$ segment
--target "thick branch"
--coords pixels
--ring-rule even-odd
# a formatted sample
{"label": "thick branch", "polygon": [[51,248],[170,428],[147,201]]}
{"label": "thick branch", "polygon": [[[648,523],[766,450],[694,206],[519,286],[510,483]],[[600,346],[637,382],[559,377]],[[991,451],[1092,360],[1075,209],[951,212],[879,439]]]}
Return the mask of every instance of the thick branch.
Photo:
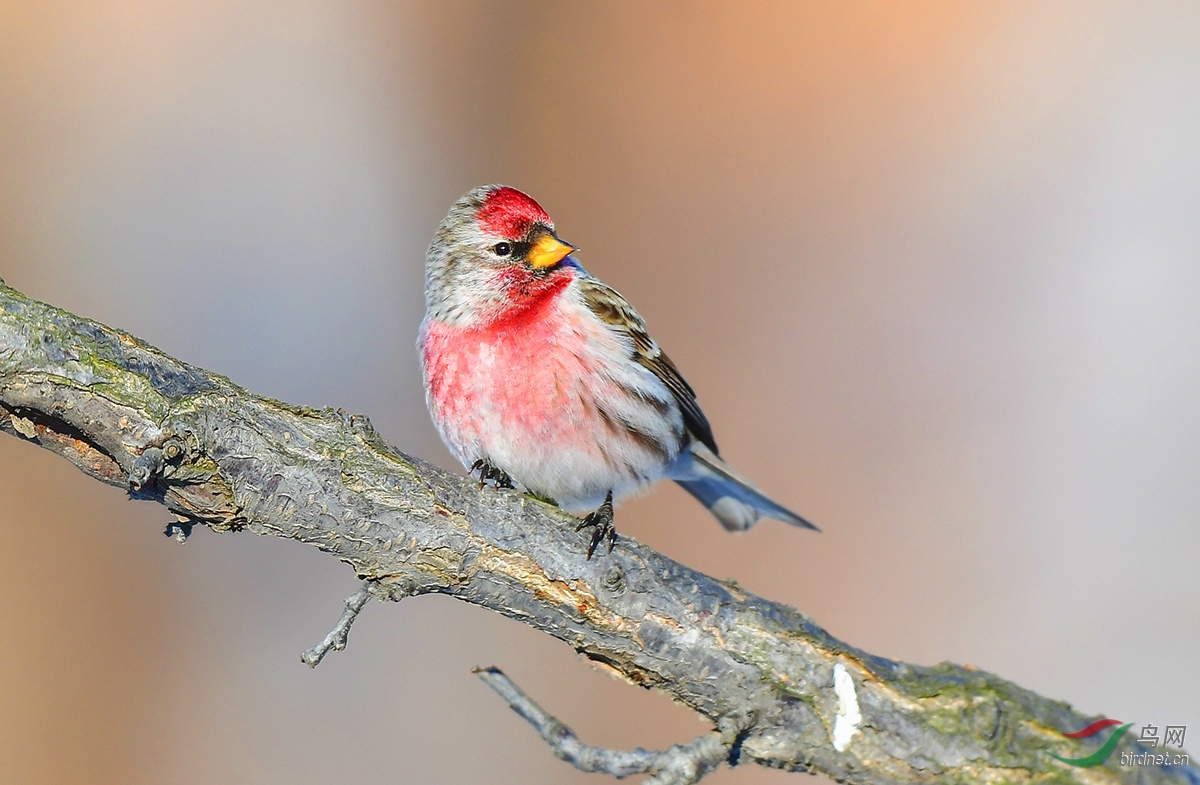
{"label": "thick branch", "polygon": [[659,690],[707,717],[725,738],[735,738],[736,760],[796,771],[815,771],[851,783],[970,782],[1119,782],[1200,784],[1200,772],[1190,767],[1120,767],[1119,751],[1145,751],[1126,738],[1103,767],[1073,769],[1048,753],[1080,758],[1098,747],[1100,738],[1070,741],[1061,732],[1078,730],[1094,720],[992,675],[949,664],[923,668],[876,657],[838,641],[802,614],[686,568],[624,536],[612,553],[587,561],[587,533],[575,533],[574,518],[525,494],[489,488],[396,452],[379,438],[365,419],[339,411],[303,409],[253,395],[222,378],[173,359],[132,337],[32,300],[0,284],[0,429],[58,453],[98,480],[127,488],[133,497],[157,500],[181,517],[217,530],[242,529],[308,542],[344,561],[384,599],[436,591],[494,610],[555,636],[632,683]]}

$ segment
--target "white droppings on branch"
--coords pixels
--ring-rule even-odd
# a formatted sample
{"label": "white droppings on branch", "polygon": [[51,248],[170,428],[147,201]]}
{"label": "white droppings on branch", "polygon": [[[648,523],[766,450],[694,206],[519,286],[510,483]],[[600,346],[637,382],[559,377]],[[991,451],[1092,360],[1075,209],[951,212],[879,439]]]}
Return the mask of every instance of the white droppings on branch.
{"label": "white droppings on branch", "polygon": [[842,663],[837,663],[834,668],[834,688],[839,702],[839,706],[835,721],[832,744],[839,753],[845,750],[854,734],[858,732],[862,719],[853,680]]}

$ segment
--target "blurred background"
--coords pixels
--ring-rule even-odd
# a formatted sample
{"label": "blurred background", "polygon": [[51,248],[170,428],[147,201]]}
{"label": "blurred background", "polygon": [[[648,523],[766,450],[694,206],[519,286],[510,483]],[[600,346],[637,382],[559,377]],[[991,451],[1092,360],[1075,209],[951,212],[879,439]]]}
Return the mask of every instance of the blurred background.
{"label": "blurred background", "polygon": [[[588,267],[629,297],[698,391],[726,458],[825,530],[818,536],[767,521],[747,536],[728,536],[680,489],[665,486],[619,510],[619,528],[681,561],[802,609],[842,639],[875,653],[918,663],[969,662],[1081,709],[1140,724],[1186,724],[1195,751],[1200,728],[1200,5],[1162,2],[624,4],[209,0],[0,1],[0,276],[28,295],[119,327],[266,396],[366,413],[399,449],[453,466],[425,414],[414,341],[422,310],[423,250],[450,202],[477,183],[506,182],[533,193]],[[366,608],[346,649],[310,672],[298,655],[325,635],[357,584],[343,564],[297,543],[199,530],[184,547],[162,536],[166,511],[94,482],[49,453],[4,437],[0,448],[0,769],[9,783],[597,783],[560,762],[468,669],[496,663],[591,744],[655,747],[688,740],[706,729],[689,710],[593,671],[564,645],[514,622],[437,596]],[[794,783],[795,775],[749,767],[714,774],[713,783]]]}

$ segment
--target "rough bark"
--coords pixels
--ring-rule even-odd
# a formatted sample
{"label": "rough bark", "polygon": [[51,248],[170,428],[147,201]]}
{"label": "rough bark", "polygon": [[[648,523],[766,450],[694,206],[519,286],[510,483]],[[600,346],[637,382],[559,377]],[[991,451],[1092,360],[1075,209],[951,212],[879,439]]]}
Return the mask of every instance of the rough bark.
{"label": "rough bark", "polygon": [[128,489],[132,497],[158,501],[182,518],[177,533],[184,537],[193,524],[286,537],[315,545],[351,566],[376,598],[397,599],[436,591],[482,606],[548,633],[634,684],[661,691],[710,720],[731,762],[819,773],[850,783],[985,782],[1200,783],[1200,772],[1190,767],[1119,766],[1120,752],[1145,752],[1128,737],[1102,767],[1076,769],[1050,756],[1082,757],[1099,747],[1099,737],[1075,742],[1062,736],[1096,720],[983,671],[947,664],[924,668],[874,656],[837,640],[800,612],[687,568],[624,536],[612,553],[586,560],[587,537],[564,512],[522,493],[488,488],[395,451],[378,436],[365,418],[340,411],[308,409],[253,395],[224,378],[180,362],[127,334],[32,300],[0,283],[0,430],[61,454],[93,478]]}

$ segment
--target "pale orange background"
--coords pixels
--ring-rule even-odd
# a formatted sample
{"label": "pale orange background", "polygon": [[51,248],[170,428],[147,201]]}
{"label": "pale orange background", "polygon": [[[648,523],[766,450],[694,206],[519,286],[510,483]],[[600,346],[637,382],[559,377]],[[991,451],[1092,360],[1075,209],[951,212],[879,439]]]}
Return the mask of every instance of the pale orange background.
{"label": "pale orange background", "polygon": [[[835,634],[874,653],[921,663],[970,662],[1089,711],[1136,723],[1187,724],[1193,750],[1200,731],[1200,12],[1196,3],[415,3],[318,0],[24,2],[0,1],[0,276],[28,294],[114,325],[268,396],[367,413],[397,447],[451,466],[424,412],[413,342],[420,316],[423,249],[445,208],[472,185],[501,180],[534,193],[591,270],[630,297],[698,391],[727,458],[825,530],[817,536],[768,522],[747,536],[731,537],[674,486],[620,508],[619,528],[680,560],[805,610]],[[705,728],[688,710],[594,672],[561,644],[509,620],[440,597],[367,608],[346,650],[309,672],[298,655],[327,632],[355,580],[337,561],[296,543],[201,531],[183,548],[161,535],[166,512],[93,482],[47,452],[0,437],[0,780],[6,783],[598,783],[551,757],[542,742],[467,670],[497,663],[593,744],[656,746],[689,739]],[[715,774],[713,783],[797,782],[795,776],[749,767]]]}

